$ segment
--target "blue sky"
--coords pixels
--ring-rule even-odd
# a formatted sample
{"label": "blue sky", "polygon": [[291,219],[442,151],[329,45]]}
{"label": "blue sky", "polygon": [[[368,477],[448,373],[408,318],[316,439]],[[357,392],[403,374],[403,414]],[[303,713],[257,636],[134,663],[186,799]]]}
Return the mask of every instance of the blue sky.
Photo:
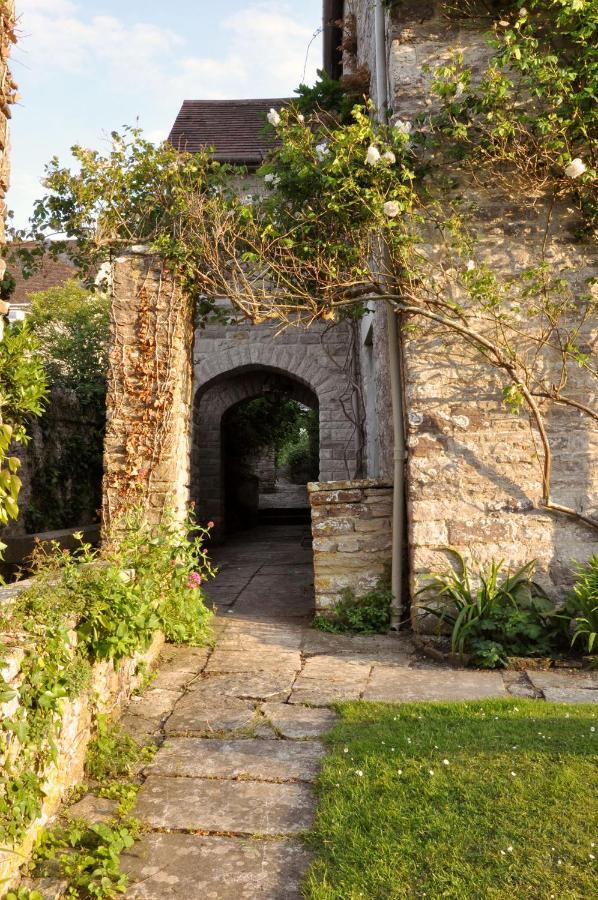
{"label": "blue sky", "polygon": [[[45,163],[55,154],[65,161],[73,142],[99,147],[112,129],[138,122],[153,141],[166,137],[183,99],[240,98],[290,95],[302,78],[308,44],[321,22],[321,0],[279,0],[102,0],[16,0],[19,13],[19,43],[13,54],[13,70],[22,100],[12,113],[12,186],[7,200],[20,226],[26,222],[34,199],[41,194],[40,180]],[[308,82],[313,80],[321,59],[321,43],[318,37],[311,46],[305,74]]]}

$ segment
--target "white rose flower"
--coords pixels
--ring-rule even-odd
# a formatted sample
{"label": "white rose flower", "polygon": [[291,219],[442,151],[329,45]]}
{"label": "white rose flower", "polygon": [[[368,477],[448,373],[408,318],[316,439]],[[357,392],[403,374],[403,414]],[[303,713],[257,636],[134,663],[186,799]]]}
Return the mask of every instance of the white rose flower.
{"label": "white rose flower", "polygon": [[475,268],[475,264],[474,260],[470,259],[470,261],[469,259],[466,266],[467,270],[468,271],[473,271]]}
{"label": "white rose flower", "polygon": [[279,184],[280,180],[279,176],[274,173],[269,173],[264,176],[264,182],[265,182],[273,187],[275,187]]}
{"label": "white rose flower", "polygon": [[297,120],[302,126],[305,122],[305,118],[303,114],[299,113],[297,116]]}
{"label": "white rose flower", "polygon": [[267,115],[267,119],[270,124],[274,127],[276,127],[280,124],[281,120],[279,113],[272,107]]}
{"label": "white rose flower", "polygon": [[366,158],[366,163],[371,166],[376,165],[379,161],[381,157],[379,150],[374,145],[370,145],[367,151]]}
{"label": "white rose flower", "polygon": [[396,158],[395,154],[391,151],[387,151],[383,154],[382,159],[388,163],[388,164],[393,165],[396,163]]}
{"label": "white rose flower", "polygon": [[570,178],[574,179],[579,177],[585,172],[587,167],[580,158],[574,158],[572,162],[567,165],[564,170],[565,174]]}
{"label": "white rose flower", "polygon": [[395,120],[393,127],[400,133],[406,135],[410,135],[412,128],[412,123],[407,120],[404,121],[399,118]]}
{"label": "white rose flower", "polygon": [[320,161],[324,159],[326,155],[328,155],[330,151],[328,145],[324,142],[316,145],[315,149],[317,157]]}
{"label": "white rose flower", "polygon": [[390,218],[394,218],[399,215],[400,209],[399,203],[396,201],[388,201],[384,203],[383,211],[385,215]]}
{"label": "white rose flower", "polygon": [[461,97],[464,92],[464,85],[462,82],[458,82],[457,87],[456,85],[455,97]]}

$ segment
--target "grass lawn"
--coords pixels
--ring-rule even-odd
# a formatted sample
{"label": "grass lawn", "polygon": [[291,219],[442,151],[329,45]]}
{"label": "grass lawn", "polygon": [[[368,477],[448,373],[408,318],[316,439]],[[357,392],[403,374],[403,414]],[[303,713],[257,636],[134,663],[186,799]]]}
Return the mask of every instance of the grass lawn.
{"label": "grass lawn", "polygon": [[330,737],[330,751],[320,780],[318,817],[310,841],[316,855],[304,888],[306,897],[381,900],[388,898],[441,898],[531,900],[538,898],[565,900],[598,897],[598,811],[598,706],[568,705],[526,700],[498,700],[473,703],[393,705],[359,702],[338,705],[342,718]]}

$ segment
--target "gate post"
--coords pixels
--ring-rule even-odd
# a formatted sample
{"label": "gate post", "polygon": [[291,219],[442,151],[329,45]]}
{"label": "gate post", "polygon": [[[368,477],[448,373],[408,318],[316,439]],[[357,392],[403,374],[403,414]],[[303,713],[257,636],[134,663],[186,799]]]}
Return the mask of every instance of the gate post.
{"label": "gate post", "polygon": [[104,533],[116,524],[127,511],[137,506],[141,508],[148,522],[156,525],[169,510],[179,522],[184,518],[189,500],[190,446],[193,373],[192,360],[194,327],[192,302],[184,294],[161,260],[143,248],[133,248],[114,262],[112,272],[111,335],[107,403],[107,422],[104,457],[103,518]]}

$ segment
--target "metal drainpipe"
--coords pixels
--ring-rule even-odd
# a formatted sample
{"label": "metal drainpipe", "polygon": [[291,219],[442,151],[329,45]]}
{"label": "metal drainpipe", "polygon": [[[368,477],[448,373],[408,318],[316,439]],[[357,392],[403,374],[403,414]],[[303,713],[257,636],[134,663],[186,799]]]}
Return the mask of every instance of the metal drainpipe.
{"label": "metal drainpipe", "polygon": [[[392,564],[391,587],[392,594],[391,617],[391,630],[399,631],[403,610],[402,596],[403,590],[403,550],[405,526],[405,487],[404,478],[405,444],[403,399],[401,381],[401,352],[398,329],[398,319],[389,301],[386,306],[387,329],[388,337],[394,454],[393,490],[392,543]],[[375,40],[376,62],[377,113],[379,121],[386,121],[388,102],[385,10],[381,0],[375,0]],[[384,247],[381,254],[383,266],[386,253]]]}

